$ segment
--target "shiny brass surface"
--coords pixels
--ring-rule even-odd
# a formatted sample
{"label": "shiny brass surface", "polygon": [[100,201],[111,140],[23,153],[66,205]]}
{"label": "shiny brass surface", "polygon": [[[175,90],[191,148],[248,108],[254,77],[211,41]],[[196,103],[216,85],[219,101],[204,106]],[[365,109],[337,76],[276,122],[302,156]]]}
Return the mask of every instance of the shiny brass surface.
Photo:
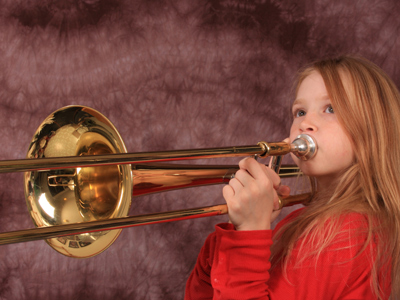
{"label": "shiny brass surface", "polygon": [[[66,156],[64,150],[60,153],[65,156],[53,157],[43,157],[39,160],[24,159],[16,160],[6,160],[0,162],[0,173],[13,172],[40,171],[45,171],[69,168],[73,168],[119,164],[162,162],[184,160],[224,157],[237,157],[249,155],[265,155],[264,149],[259,145],[252,145],[248,146],[242,146],[215,148],[193,149],[154,152],[138,153],[120,153],[93,155],[88,154],[84,156]],[[276,143],[270,143],[272,147]],[[65,143],[70,143],[67,139]]]}
{"label": "shiny brass surface", "polygon": [[[148,164],[132,164],[133,184],[133,197],[137,196],[154,193],[197,186],[210,185],[225,183],[229,183],[229,181],[239,168],[237,165],[190,165],[163,163],[152,163]],[[296,165],[283,165],[280,169],[279,176],[282,178],[298,176],[302,174]]]}
{"label": "shiny brass surface", "polygon": [[100,220],[81,223],[77,223],[61,225],[57,225],[49,227],[35,228],[5,233],[0,234],[0,245],[38,240],[43,239],[55,238],[62,239],[67,238],[71,235],[80,233],[91,234],[107,229],[113,231],[129,227],[162,223],[166,222],[183,220],[227,214],[227,206],[224,204],[213,206],[173,211],[151,214],[125,217],[121,218]]}
{"label": "shiny brass surface", "polygon": [[[254,146],[247,146],[138,153],[127,153],[123,141],[110,121],[96,110],[82,106],[70,106],[55,111],[40,126],[36,132],[29,147],[27,159],[0,162],[0,172],[18,172],[25,171],[25,195],[28,209],[37,228],[0,234],[0,245],[42,239],[46,239],[47,243],[57,251],[67,256],[81,258],[90,257],[100,253],[110,246],[120,233],[121,228],[224,214],[228,213],[226,205],[220,205],[138,216],[127,217],[132,197],[175,189],[229,182],[239,166],[206,166],[159,163],[165,161],[220,157],[282,155],[291,152],[300,157],[306,155],[308,159],[315,155],[317,147],[311,137],[300,137],[296,144],[262,142]],[[297,176],[300,172],[296,166],[280,166],[280,177]],[[289,205],[293,202],[305,201],[311,194],[296,195],[285,199],[282,205]],[[310,144],[314,149],[309,152]]]}
{"label": "shiny brass surface", "polygon": [[[94,166],[102,166],[106,165],[161,162],[198,159],[209,158],[234,157],[247,156],[256,156],[263,157],[267,156],[284,155],[291,152],[304,160],[310,159],[316,154],[317,150],[316,144],[312,137],[304,134],[302,134],[295,139],[292,144],[281,142],[274,142],[268,143],[264,142],[260,142],[256,145],[215,148],[193,149],[154,152],[132,153],[118,153],[106,154],[100,153],[96,155],[93,151],[87,153],[83,156],[69,156],[64,154],[69,152],[67,146],[64,152],[63,147],[59,143],[60,153],[64,156],[55,157],[51,156],[43,157],[30,157],[33,158],[41,158],[40,160],[34,159],[8,160],[0,161],[0,173],[15,172],[40,171],[45,171],[70,168],[76,168]],[[71,139],[65,139],[66,145],[70,145]],[[94,147],[100,146],[93,143]],[[43,142],[46,147],[46,145],[45,139]]]}
{"label": "shiny brass surface", "polygon": [[[189,219],[226,214],[228,212],[225,204],[212,206],[144,215],[115,218],[106,219],[106,218],[93,221],[58,225],[17,231],[0,234],[0,245],[38,240],[54,238],[63,241],[69,238],[74,234],[86,235],[88,237],[95,235],[100,231],[106,229],[111,230],[144,225]],[[197,186],[223,183],[227,183],[231,177],[238,169],[238,165],[226,166],[199,166],[195,165],[167,164],[153,163],[155,164],[140,164],[132,166],[133,180],[133,196],[137,196],[171,190]],[[290,196],[282,200],[282,206],[288,206],[300,203],[305,202],[311,197],[310,192],[298,195]],[[280,178],[296,177],[302,174],[295,165],[284,165],[280,167]],[[73,257],[78,256],[69,255]]]}
{"label": "shiny brass surface", "polygon": [[[132,175],[130,166],[108,165],[101,167],[83,167],[58,170],[32,171],[25,173],[25,196],[29,212],[36,227],[43,227],[78,223],[90,221],[124,217],[128,214],[132,192]],[[27,154],[27,158],[35,158],[39,162],[43,159],[56,156],[73,157],[82,157],[88,155],[98,155],[120,153],[126,152],[125,145],[114,127],[109,120],[95,110],[85,107],[72,106],[55,111],[40,126],[34,135]],[[76,257],[89,257],[104,251],[120,234],[121,230],[107,231],[48,239],[47,243],[57,251],[67,256]]]}

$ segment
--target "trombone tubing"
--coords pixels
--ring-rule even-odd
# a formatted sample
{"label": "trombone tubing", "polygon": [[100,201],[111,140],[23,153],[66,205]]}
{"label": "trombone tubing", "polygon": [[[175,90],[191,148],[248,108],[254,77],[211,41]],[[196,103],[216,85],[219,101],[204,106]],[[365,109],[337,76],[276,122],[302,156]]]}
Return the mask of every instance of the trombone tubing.
{"label": "trombone tubing", "polygon": [[9,244],[25,242],[71,235],[108,230],[119,229],[130,227],[162,223],[183,220],[227,214],[228,210],[225,204],[213,206],[165,212],[143,215],[131,216],[120,218],[99,220],[79,223],[75,223],[28,229],[17,231],[13,231],[4,233],[0,233],[0,245],[4,245]]}
{"label": "trombone tubing", "polygon": [[[226,204],[219,205],[157,213],[119,218],[99,220],[86,222],[57,225],[46,227],[34,228],[10,232],[0,233],[0,245],[32,241],[85,233],[117,229],[169,222],[221,215],[229,213]],[[283,207],[306,202],[311,197],[310,193],[296,195],[292,195],[286,198],[281,199],[281,206]],[[186,169],[196,167],[194,166],[160,164],[162,165],[143,164],[145,165],[135,165],[136,168],[147,170],[154,168],[165,168],[164,175],[169,169],[176,170],[177,167]],[[282,165],[279,175],[281,177],[293,177],[301,174],[296,165]],[[237,170],[237,166],[218,166],[223,172],[220,174],[228,174],[228,177]],[[220,176],[219,183],[223,183],[227,180],[226,176]],[[202,166],[206,172],[208,168],[215,169],[215,166]]]}
{"label": "trombone tubing", "polygon": [[[108,219],[77,223],[58,225],[14,231],[4,233],[0,233],[0,245],[2,245],[32,241],[85,233],[102,231],[106,230],[121,229],[131,227],[169,222],[221,215],[228,214],[228,208],[226,204],[221,204],[212,206],[197,208],[180,210],[135,216],[131,216],[120,218]],[[290,196],[281,200],[281,208],[287,206],[303,203],[310,199],[311,193],[302,194]]]}
{"label": "trombone tubing", "polygon": [[121,153],[102,155],[73,156],[63,157],[54,157],[34,159],[5,160],[0,162],[0,173],[15,172],[45,171],[59,169],[119,164],[118,165],[143,162],[149,163],[152,162],[163,162],[177,160],[185,160],[205,158],[228,157],[233,157],[251,155],[267,156],[274,155],[283,155],[292,151],[290,144],[283,142],[268,143],[264,142],[260,142],[256,145],[250,146],[242,146],[215,148],[211,148],[167,151],[155,152]]}

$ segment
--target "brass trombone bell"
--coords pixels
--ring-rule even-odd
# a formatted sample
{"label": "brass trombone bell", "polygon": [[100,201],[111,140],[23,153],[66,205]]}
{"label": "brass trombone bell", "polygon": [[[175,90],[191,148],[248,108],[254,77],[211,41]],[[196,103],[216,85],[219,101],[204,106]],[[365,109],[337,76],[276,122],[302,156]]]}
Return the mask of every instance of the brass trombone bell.
{"label": "brass trombone bell", "polygon": [[[38,128],[30,144],[26,159],[4,161],[0,162],[0,173],[9,172],[24,172],[24,187],[27,206],[36,228],[0,234],[0,245],[43,239],[55,250],[67,256],[81,258],[97,255],[109,247],[121,232],[121,228],[215,215],[228,213],[226,205],[221,205],[139,216],[127,217],[131,203],[131,197],[174,189],[228,182],[238,168],[237,166],[214,166],[174,165],[162,163],[166,161],[221,157],[247,156],[251,155],[266,156],[284,155],[291,152],[303,159],[311,159],[317,150],[315,141],[309,135],[301,135],[291,144],[282,142],[272,143],[261,142],[253,146],[245,146],[138,153],[127,153],[126,148],[119,134],[111,122],[99,112],[91,108],[82,106],[68,106],[53,112]],[[282,166],[280,176],[296,176],[300,171],[294,166]],[[293,196],[283,200],[283,205],[306,201],[310,194]]]}

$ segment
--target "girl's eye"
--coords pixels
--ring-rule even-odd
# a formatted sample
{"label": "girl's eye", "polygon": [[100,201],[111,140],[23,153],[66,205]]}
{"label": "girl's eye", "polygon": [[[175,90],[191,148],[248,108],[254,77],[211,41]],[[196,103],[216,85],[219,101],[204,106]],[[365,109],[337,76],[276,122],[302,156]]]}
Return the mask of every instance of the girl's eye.
{"label": "girl's eye", "polygon": [[296,110],[294,113],[294,117],[301,117],[307,114],[306,113],[304,110],[300,109]]}
{"label": "girl's eye", "polygon": [[331,105],[330,105],[326,108],[325,112],[328,113],[333,114],[334,112],[334,111]]}

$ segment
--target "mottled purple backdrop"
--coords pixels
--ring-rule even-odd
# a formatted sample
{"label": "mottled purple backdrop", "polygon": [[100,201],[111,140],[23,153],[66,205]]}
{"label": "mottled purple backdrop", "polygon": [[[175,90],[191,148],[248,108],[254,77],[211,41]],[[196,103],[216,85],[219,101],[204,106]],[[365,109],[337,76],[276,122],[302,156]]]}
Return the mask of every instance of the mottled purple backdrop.
{"label": "mottled purple backdrop", "polygon": [[[24,158],[30,141],[38,125],[53,111],[63,106],[74,104],[87,105],[100,111],[115,123],[130,152],[211,147],[253,144],[261,140],[271,141],[283,139],[288,135],[290,92],[295,71],[305,63],[320,57],[340,53],[359,53],[381,66],[400,85],[399,27],[400,2],[393,0],[346,1],[316,0],[289,1],[271,0],[156,1],[142,0],[2,0],[0,7],[0,99],[1,160]],[[217,222],[224,221],[226,216],[125,229],[113,246],[94,258],[79,260],[61,256],[42,241],[0,246],[0,299],[182,299],[186,280],[195,262],[200,247]],[[134,199],[130,214],[139,214],[222,203],[221,186],[171,192]],[[2,232],[33,227],[24,200],[22,173],[1,174],[0,215]],[[223,162],[236,163],[237,158]]]}

